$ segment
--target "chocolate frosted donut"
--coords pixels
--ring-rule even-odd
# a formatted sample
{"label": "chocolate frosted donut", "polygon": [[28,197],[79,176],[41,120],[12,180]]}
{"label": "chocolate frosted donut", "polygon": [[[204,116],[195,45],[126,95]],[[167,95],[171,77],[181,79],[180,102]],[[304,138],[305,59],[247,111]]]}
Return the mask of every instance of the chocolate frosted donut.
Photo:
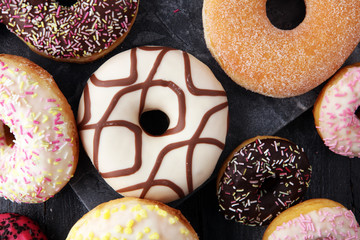
{"label": "chocolate frosted donut", "polygon": [[70,7],[62,6],[55,0],[39,0],[35,1],[25,0],[1,0],[0,7],[0,22],[4,23],[10,31],[14,33],[28,45],[32,50],[41,55],[61,61],[76,62],[87,62],[92,61],[104,55],[109,52],[117,46],[124,40],[132,25],[136,17],[138,9],[138,0],[124,0],[120,1],[114,0],[78,0],[75,4]]}
{"label": "chocolate frosted donut", "polygon": [[[165,202],[169,202],[183,197],[194,190],[207,180],[213,171],[224,146],[228,123],[228,106],[226,93],[209,68],[194,57],[185,52],[165,47],[142,47],[129,50],[119,54],[110,59],[93,74],[86,85],[79,105],[78,122],[81,138],[85,149],[93,163],[107,183],[122,195],[127,196],[146,198]],[[169,124],[161,131],[153,131],[152,127],[162,121]]]}
{"label": "chocolate frosted donut", "polygon": [[232,219],[247,225],[266,225],[281,212],[300,200],[308,188],[311,174],[311,167],[303,150],[298,146],[282,138],[265,136],[253,138],[248,140],[243,143],[232,153],[224,164],[219,174],[217,187],[218,191],[218,198],[220,209],[224,214],[226,219]]}

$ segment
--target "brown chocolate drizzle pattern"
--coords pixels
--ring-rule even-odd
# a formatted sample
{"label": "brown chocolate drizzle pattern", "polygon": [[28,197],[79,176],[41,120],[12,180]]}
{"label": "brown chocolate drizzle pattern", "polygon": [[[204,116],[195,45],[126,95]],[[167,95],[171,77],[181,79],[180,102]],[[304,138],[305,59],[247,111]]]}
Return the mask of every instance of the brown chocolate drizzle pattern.
{"label": "brown chocolate drizzle pattern", "polygon": [[[130,57],[131,65],[130,74],[127,78],[108,80],[104,81],[100,80],[93,74],[89,80],[97,87],[105,87],[128,86],[120,90],[114,95],[109,105],[100,120],[94,124],[88,124],[91,117],[91,101],[88,86],[85,87],[83,95],[84,97],[84,114],[83,118],[79,123],[79,127],[80,131],[92,129],[95,130],[93,145],[93,163],[99,171],[99,147],[101,132],[106,127],[125,127],[134,133],[135,139],[135,160],[132,167],[109,172],[99,172],[104,178],[119,177],[133,174],[141,168],[142,162],[142,134],[145,133],[139,126],[125,120],[108,121],[108,119],[121,97],[128,93],[140,90],[141,96],[139,106],[139,118],[144,109],[146,98],[149,88],[156,86],[166,87],[173,91],[176,95],[178,100],[179,118],[175,127],[169,129],[159,137],[179,133],[185,128],[186,110],[185,95],[182,89],[173,82],[160,79],[153,79],[166,53],[175,49],[164,47],[140,47],[131,49]],[[166,179],[155,179],[157,173],[165,156],[170,152],[176,149],[186,146],[188,147],[186,157],[186,171],[187,185],[189,192],[193,192],[192,165],[194,150],[197,144],[211,144],[223,149],[225,144],[214,138],[201,138],[200,136],[211,116],[220,111],[228,106],[227,101],[210,109],[203,117],[195,133],[187,140],[169,144],[161,150],[157,157],[155,164],[147,180],[121,189],[117,189],[117,192],[125,192],[142,189],[140,197],[144,198],[151,187],[158,185],[166,186],[172,189],[180,198],[185,196],[183,189],[173,182]],[[149,74],[144,82],[140,83],[135,83],[138,77],[137,62],[137,48],[146,51],[160,51]],[[226,92],[207,89],[199,89],[193,83],[191,72],[190,59],[188,54],[183,52],[184,63],[186,84],[188,89],[193,95],[202,96],[226,96]]]}

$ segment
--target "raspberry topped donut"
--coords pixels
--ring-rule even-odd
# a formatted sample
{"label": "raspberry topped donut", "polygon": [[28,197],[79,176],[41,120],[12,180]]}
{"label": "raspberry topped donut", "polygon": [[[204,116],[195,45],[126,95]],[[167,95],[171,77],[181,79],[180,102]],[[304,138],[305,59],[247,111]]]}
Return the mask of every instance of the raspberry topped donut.
{"label": "raspberry topped donut", "polygon": [[315,103],[313,112],[316,126],[318,132],[325,144],[332,151],[338,154],[352,158],[353,157],[360,157],[360,145],[359,141],[360,127],[360,122],[358,113],[358,109],[360,105],[360,63],[345,67],[336,73],[332,79],[324,86]]}
{"label": "raspberry topped donut", "polygon": [[[78,114],[78,124],[81,138],[85,149],[93,163],[107,183],[122,195],[145,198],[167,202],[181,198],[193,191],[209,178],[213,171],[225,144],[228,122],[228,105],[226,93],[209,68],[191,55],[185,52],[165,47],[147,47],[133,48],[115,56],[103,64],[91,77],[86,85],[80,102]],[[164,122],[168,124],[162,131],[158,132],[150,128],[160,122]]]}
{"label": "raspberry topped donut", "polygon": [[28,45],[33,50],[40,55],[61,61],[74,62],[89,62],[103,56],[112,50],[122,42],[130,30],[138,12],[138,0],[124,0],[120,1],[114,0],[78,0],[75,4],[70,7],[62,6],[55,0],[39,0],[35,1],[11,0],[1,0],[0,5],[0,22],[4,23],[10,31],[14,33]]}
{"label": "raspberry topped donut", "polygon": [[78,158],[78,137],[75,120],[70,106],[50,74],[32,62],[24,58],[12,55],[0,54],[0,61],[0,169],[0,196],[16,202],[36,203],[43,202],[61,190],[69,181],[76,169]]}
{"label": "raspberry topped donut", "polygon": [[19,214],[13,213],[2,213],[0,216],[0,238],[5,240],[9,239],[24,240],[47,240],[47,238],[40,228],[38,224],[31,219],[25,216]]}
{"label": "raspberry topped donut", "polygon": [[226,219],[231,219],[244,224],[253,226],[266,225],[270,223],[272,219],[295,203],[301,200],[309,185],[311,172],[311,167],[303,150],[297,145],[283,138],[268,136],[262,136],[247,140],[237,147],[224,163],[222,168],[219,173],[217,184],[220,211],[224,214]]}
{"label": "raspberry topped donut", "polygon": [[302,94],[314,88],[329,78],[337,71],[352,52],[360,41],[360,0],[304,0],[306,8],[306,14],[302,23],[292,30],[281,30],[272,25],[267,16],[266,9],[267,0],[248,1],[244,0],[204,0],[203,7],[203,24],[206,43],[211,53],[226,73],[238,84],[249,90],[272,97],[289,97]]}

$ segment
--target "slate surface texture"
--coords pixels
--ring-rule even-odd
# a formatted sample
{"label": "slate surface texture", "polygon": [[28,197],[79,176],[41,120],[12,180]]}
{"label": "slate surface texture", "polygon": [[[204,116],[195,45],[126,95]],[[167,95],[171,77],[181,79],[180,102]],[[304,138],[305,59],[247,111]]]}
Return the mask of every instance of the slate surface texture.
{"label": "slate surface texture", "polygon": [[[48,71],[52,75],[71,105],[76,117],[79,100],[86,81],[98,67],[113,55],[136,46],[149,45],[162,45],[180,49],[188,52],[198,58],[210,67],[227,92],[229,101],[230,123],[225,149],[219,160],[218,168],[232,150],[244,140],[257,135],[275,135],[287,138],[303,147],[308,156],[313,167],[313,172],[310,188],[304,199],[323,197],[338,201],[353,211],[360,221],[360,189],[357,184],[360,180],[360,160],[341,157],[331,152],[324,146],[315,129],[311,110],[314,102],[322,86],[298,97],[283,99],[274,99],[250,92],[237,85],[227,77],[208,51],[203,37],[202,18],[202,0],[141,0],[138,16],[130,33],[123,43],[112,52],[103,58],[89,64],[77,64],[63,63],[44,58],[34,53],[19,39],[0,24],[0,53],[19,55],[30,59]],[[0,199],[0,212],[15,212],[26,215],[38,221],[50,239],[59,240],[65,239],[72,225],[85,213],[100,203],[119,196],[107,186],[99,176],[81,146],[79,164],[75,176],[67,186],[53,198],[42,204],[19,204]],[[225,220],[218,210],[215,185],[216,170],[210,180],[187,198],[170,204],[176,208],[180,209],[196,230],[200,238],[205,240],[220,239],[260,239],[266,227],[249,227],[233,222]],[[283,6],[286,1],[274,0],[268,14],[274,14],[274,19],[284,25],[292,21],[296,21],[299,1],[295,1],[283,10],[278,10],[279,5]],[[360,50],[359,45],[345,63],[345,65],[360,61]],[[294,11],[294,14],[284,14],[285,11]]]}

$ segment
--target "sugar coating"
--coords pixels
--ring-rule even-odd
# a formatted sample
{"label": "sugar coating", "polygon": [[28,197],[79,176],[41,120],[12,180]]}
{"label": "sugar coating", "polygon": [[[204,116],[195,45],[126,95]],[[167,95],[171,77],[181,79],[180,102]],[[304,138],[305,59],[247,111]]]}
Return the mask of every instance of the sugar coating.
{"label": "sugar coating", "polygon": [[76,223],[70,231],[68,235],[67,240],[115,240],[132,240],[148,239],[152,240],[159,239],[166,240],[179,239],[198,239],[183,221],[182,219],[165,210],[160,205],[149,203],[142,203],[135,199],[124,201],[119,201],[114,204],[105,203],[101,208],[97,207],[91,211]]}
{"label": "sugar coating", "polygon": [[[1,122],[0,135],[0,196],[13,201],[32,203],[43,202],[60,190],[70,179],[74,170],[74,156],[73,147],[74,139],[69,135],[68,124],[64,119],[63,105],[59,105],[59,98],[48,89],[41,85],[26,72],[20,69],[7,65],[7,63],[0,60],[0,118]],[[3,124],[7,125],[16,139],[11,143],[7,143],[5,137]]]}
{"label": "sugar coating", "polygon": [[360,105],[360,67],[354,66],[349,69],[340,80],[325,91],[324,96],[320,103],[319,119],[317,128],[323,139],[326,146],[335,153],[350,157],[360,157],[360,143],[359,139],[360,133],[360,121],[355,114],[355,112]]}
{"label": "sugar coating", "polygon": [[315,210],[284,223],[276,228],[276,230],[269,236],[268,240],[280,240],[315,239],[327,239],[331,240],[340,239],[360,239],[359,226],[352,212],[342,207],[326,207],[318,210]]}
{"label": "sugar coating", "polygon": [[269,96],[280,97],[288,97],[297,95],[307,92],[327,79],[340,67],[356,46],[360,39],[360,0],[306,0],[306,16],[302,23],[293,30],[280,30],[272,25],[266,15],[266,0],[257,1],[247,0],[205,0],[203,10],[203,20],[206,43],[212,54],[227,74],[236,82],[247,89]]}

